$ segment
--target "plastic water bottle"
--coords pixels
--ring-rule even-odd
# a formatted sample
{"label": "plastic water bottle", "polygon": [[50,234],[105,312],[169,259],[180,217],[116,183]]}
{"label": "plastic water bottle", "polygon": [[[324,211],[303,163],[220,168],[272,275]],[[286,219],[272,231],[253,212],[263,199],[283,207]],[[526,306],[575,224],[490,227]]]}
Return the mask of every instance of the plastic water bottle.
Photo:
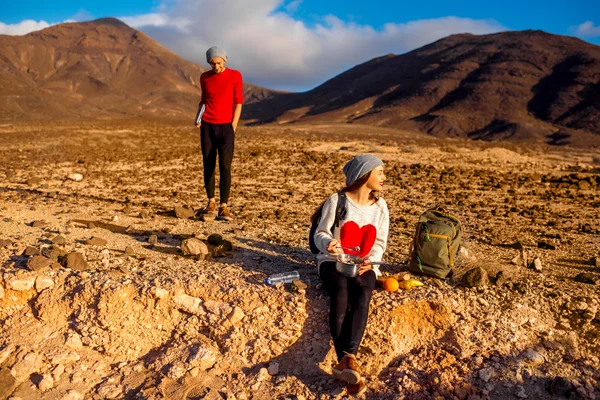
{"label": "plastic water bottle", "polygon": [[265,282],[270,285],[275,285],[281,283],[290,283],[300,278],[299,272],[297,271],[292,271],[290,272],[286,272],[274,274],[267,278],[266,278]]}

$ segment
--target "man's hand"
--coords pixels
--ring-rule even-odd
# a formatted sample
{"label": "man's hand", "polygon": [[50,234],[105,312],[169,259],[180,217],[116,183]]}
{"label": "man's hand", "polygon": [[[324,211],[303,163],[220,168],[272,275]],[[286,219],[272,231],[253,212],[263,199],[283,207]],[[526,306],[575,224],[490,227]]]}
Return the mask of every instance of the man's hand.
{"label": "man's hand", "polygon": [[237,129],[237,125],[238,125],[237,123],[233,124],[235,123],[232,123],[232,127],[234,132],[235,133]]}
{"label": "man's hand", "polygon": [[195,124],[195,127],[198,128],[200,127],[200,124]]}

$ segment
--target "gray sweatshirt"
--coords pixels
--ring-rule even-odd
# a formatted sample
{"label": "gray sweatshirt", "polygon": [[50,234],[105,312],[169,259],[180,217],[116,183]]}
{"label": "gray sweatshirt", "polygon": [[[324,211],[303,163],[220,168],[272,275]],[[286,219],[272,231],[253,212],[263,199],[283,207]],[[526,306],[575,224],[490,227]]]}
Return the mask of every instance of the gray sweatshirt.
{"label": "gray sweatshirt", "polygon": [[[337,239],[343,247],[351,247],[360,246],[360,250],[357,255],[368,258],[372,261],[380,261],[386,248],[389,229],[389,213],[385,199],[379,198],[373,205],[359,205],[346,196],[346,214],[344,219],[340,220],[339,227],[335,227],[333,233],[331,229],[335,219],[335,215],[338,199],[337,192],[328,198],[323,206],[321,219],[315,233],[314,241],[320,252],[317,256],[317,262],[319,267],[323,261],[336,261],[336,257],[327,251],[327,245],[332,239]],[[378,266],[373,266],[376,275],[381,275]],[[351,251],[343,250],[347,253],[352,253]]]}

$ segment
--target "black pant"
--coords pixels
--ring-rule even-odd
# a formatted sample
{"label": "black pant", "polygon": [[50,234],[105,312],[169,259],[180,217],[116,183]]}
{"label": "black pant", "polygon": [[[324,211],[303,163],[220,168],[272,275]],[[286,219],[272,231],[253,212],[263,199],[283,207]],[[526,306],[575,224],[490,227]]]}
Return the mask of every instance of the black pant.
{"label": "black pant", "polygon": [[231,165],[234,153],[234,145],[235,133],[231,123],[223,124],[213,124],[202,121],[200,129],[200,139],[203,158],[204,178],[204,182],[207,194],[209,198],[215,198],[215,173],[217,154],[219,159],[220,181],[220,203],[227,203],[230,195],[231,177]]}
{"label": "black pant", "polygon": [[357,277],[349,278],[338,273],[335,268],[335,262],[323,262],[320,266],[319,273],[325,288],[330,296],[330,310],[329,323],[336,353],[339,361],[347,353],[356,355],[364,334],[367,322],[371,296],[376,284],[376,276],[374,271],[368,271]]}

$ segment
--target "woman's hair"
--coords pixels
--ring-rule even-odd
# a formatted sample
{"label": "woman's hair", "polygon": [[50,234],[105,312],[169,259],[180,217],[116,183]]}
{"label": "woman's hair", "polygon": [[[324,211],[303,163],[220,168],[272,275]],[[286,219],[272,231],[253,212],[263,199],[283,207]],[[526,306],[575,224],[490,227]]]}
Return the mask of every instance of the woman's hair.
{"label": "woman's hair", "polygon": [[[353,191],[358,189],[362,186],[368,181],[373,170],[372,170],[357,179],[352,185],[344,187],[339,191],[342,192]],[[318,206],[314,212],[311,217],[311,223],[315,221],[318,216],[319,212],[326,200]],[[369,195],[369,199],[377,201],[379,198],[379,191],[372,190]]]}

